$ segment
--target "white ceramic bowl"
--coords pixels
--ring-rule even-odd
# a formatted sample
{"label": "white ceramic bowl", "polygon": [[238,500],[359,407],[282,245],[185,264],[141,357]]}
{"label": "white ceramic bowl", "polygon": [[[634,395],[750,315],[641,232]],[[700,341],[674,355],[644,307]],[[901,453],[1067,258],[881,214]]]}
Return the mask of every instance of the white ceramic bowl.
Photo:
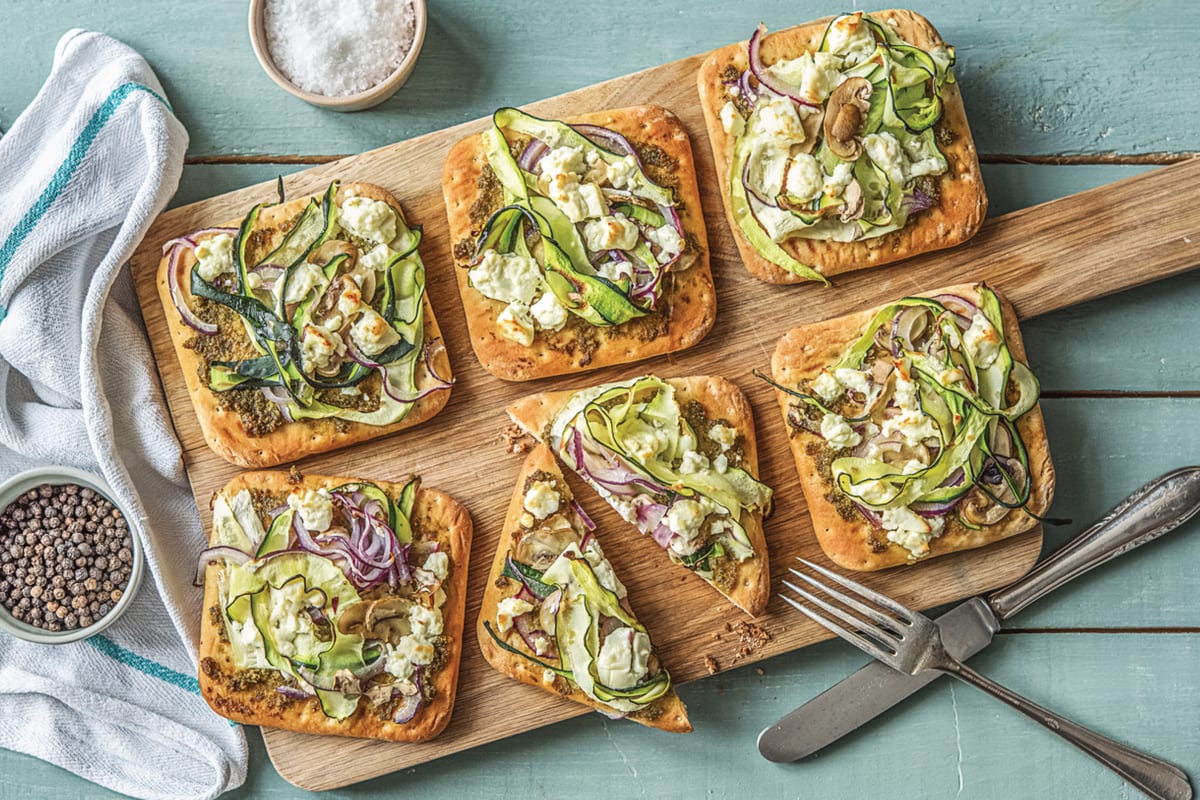
{"label": "white ceramic bowl", "polygon": [[[122,596],[108,613],[88,627],[52,632],[15,619],[6,608],[0,605],[0,629],[24,640],[44,644],[62,644],[82,640],[100,632],[116,621],[131,603],[139,587],[144,571],[144,555],[139,539],[130,528],[133,560],[128,583],[124,589]],[[19,473],[0,485],[0,510],[5,508],[22,494],[43,484],[59,485],[72,483],[92,489],[107,498],[129,520],[129,511],[117,502],[108,484],[98,476],[68,467],[46,467]]]}
{"label": "white ceramic bowl", "polygon": [[251,0],[249,7],[249,36],[256,56],[263,69],[274,82],[289,93],[315,106],[341,112],[349,112],[367,109],[382,103],[396,93],[406,82],[414,67],[422,47],[426,31],[427,14],[425,0],[412,0],[414,15],[414,33],[411,48],[395,71],[381,82],[362,92],[352,95],[330,96],[305,91],[290,81],[274,63],[267,45],[264,20],[266,0]]}

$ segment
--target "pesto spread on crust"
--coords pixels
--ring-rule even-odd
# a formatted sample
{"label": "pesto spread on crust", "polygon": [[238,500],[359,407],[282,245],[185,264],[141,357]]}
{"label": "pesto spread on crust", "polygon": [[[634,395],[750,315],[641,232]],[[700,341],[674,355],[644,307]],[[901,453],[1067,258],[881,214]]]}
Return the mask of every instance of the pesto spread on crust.
{"label": "pesto spread on crust", "polygon": [[[419,398],[450,384],[432,373],[424,330],[424,268],[417,250],[421,228],[408,226],[398,208],[348,189],[340,190],[336,182],[289,220],[267,223],[262,216],[263,206],[255,206],[236,228],[210,228],[171,241],[165,248],[172,299],[184,323],[197,332],[183,343],[199,357],[200,381],[216,396],[219,406],[236,412],[248,437],[263,436],[285,424],[330,418],[340,427],[354,422],[378,426],[394,424],[408,415]],[[417,388],[419,371],[423,373],[429,387]]]}
{"label": "pesto spread on crust", "polygon": [[467,270],[469,287],[497,304],[496,326],[500,335],[529,348],[537,338],[549,342],[574,322],[598,328],[627,325],[660,309],[670,276],[691,266],[699,252],[699,243],[683,230],[673,189],[678,183],[678,161],[654,142],[631,142],[612,130],[590,125],[571,125],[537,118],[507,107],[495,113],[493,128],[483,135],[486,162],[476,183],[479,192],[470,209],[471,236],[453,244],[456,261]]}

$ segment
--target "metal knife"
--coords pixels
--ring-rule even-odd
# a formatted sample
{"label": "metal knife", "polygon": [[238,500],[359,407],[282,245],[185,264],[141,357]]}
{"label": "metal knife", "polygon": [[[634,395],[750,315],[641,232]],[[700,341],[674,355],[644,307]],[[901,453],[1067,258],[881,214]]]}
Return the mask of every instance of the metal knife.
{"label": "metal knife", "polygon": [[[1174,529],[1200,513],[1200,466],[1189,466],[1167,473],[1135,491],[1113,510],[1014,583],[983,597],[974,597],[936,618],[947,650],[958,659],[966,659],[988,646],[1003,621],[1043,596],[1085,572]],[[771,762],[791,762],[806,757],[866,723],[939,677],[935,671],[909,677],[875,660],[763,730],[757,740],[759,752]]]}

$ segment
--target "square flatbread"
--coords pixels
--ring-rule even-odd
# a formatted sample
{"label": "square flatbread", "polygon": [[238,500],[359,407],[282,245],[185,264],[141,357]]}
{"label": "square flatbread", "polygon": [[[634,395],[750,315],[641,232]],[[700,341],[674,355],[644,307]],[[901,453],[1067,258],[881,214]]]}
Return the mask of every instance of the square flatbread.
{"label": "square flatbread", "polygon": [[[205,568],[205,588],[201,628],[199,683],[203,697],[218,714],[240,723],[266,726],[306,733],[383,739],[393,741],[423,741],[438,734],[448,725],[455,698],[461,654],[472,521],[466,509],[444,492],[421,487],[417,490],[410,520],[415,543],[437,541],[440,550],[449,554],[449,572],[440,589],[446,592],[442,610],[444,650],[439,655],[441,664],[432,678],[433,696],[408,723],[398,723],[371,710],[361,698],[356,712],[340,721],[325,715],[316,699],[289,699],[274,690],[281,673],[271,670],[240,671],[233,663],[218,585],[225,564],[212,562]],[[361,479],[310,475],[297,480],[286,472],[246,472],[232,479],[219,493],[229,499],[245,488],[260,499],[259,505],[277,505],[293,488],[331,488]],[[369,481],[396,501],[407,482]]]}
{"label": "square flatbread", "polygon": [[[208,359],[195,348],[206,338],[185,324],[172,302],[168,280],[169,258],[165,253],[159,265],[156,282],[169,330],[204,438],[211,448],[228,461],[243,467],[272,466],[378,437],[418,425],[437,414],[448,402],[450,390],[435,391],[416,401],[411,411],[401,420],[384,427],[329,418],[283,422],[269,432],[257,434],[246,421],[253,418],[255,406],[268,410],[272,403],[259,395],[259,390],[233,390],[229,393],[217,393],[207,386]],[[248,263],[269,254],[292,228],[311,197],[303,197],[262,208],[247,250]],[[430,361],[437,375],[452,380],[449,361],[427,293],[422,299],[424,340],[431,348]],[[372,184],[358,182],[341,185],[338,192],[339,202],[350,190],[363,197],[388,203],[404,218],[400,204],[390,192]],[[220,336],[234,337],[239,348],[249,347],[249,338],[231,311],[220,318],[229,322],[222,324]],[[422,389],[434,382],[423,362],[417,366],[417,386]],[[189,249],[181,253],[180,274],[187,275],[197,258]],[[185,302],[195,308],[189,280],[180,281]],[[237,404],[244,404],[246,417],[238,411]],[[226,227],[237,227],[242,220],[234,220]],[[234,402],[234,392],[243,396]]]}
{"label": "square flatbread", "polygon": [[[525,514],[524,499],[527,485],[534,479],[551,480],[563,499],[560,509],[572,501],[571,491],[549,447],[541,443],[526,457],[506,517],[500,541],[485,590],[477,625],[477,638],[486,660],[498,671],[510,677],[606,713],[613,713],[612,709],[589,696],[576,686],[542,668],[529,659],[517,655],[499,646],[483,625],[487,621],[495,631],[498,606],[502,600],[515,596],[522,587],[520,583],[502,575],[506,560],[514,551],[524,532],[520,521]],[[647,726],[681,734],[692,730],[684,705],[673,688],[640,710],[628,714],[627,718]],[[517,631],[511,630],[504,638],[510,646],[524,648]],[[579,544],[583,534],[576,531],[575,544]],[[601,534],[598,541],[605,545],[605,536]]]}
{"label": "square flatbread", "polygon": [[[829,277],[854,270],[887,264],[926,252],[951,247],[970,239],[978,231],[986,215],[987,203],[978,158],[957,82],[942,87],[943,115],[935,127],[937,142],[950,167],[944,175],[934,177],[938,198],[936,206],[913,216],[904,228],[873,238],[844,243],[793,237],[780,244],[789,255]],[[718,114],[729,98],[724,82],[729,74],[740,73],[748,68],[748,53],[746,40],[712,52],[698,72],[698,88],[712,148],[726,215],[745,266],[756,278],[773,283],[794,283],[808,280],[768,261],[749,243],[733,218],[730,200],[730,173],[735,138],[726,132]],[[833,16],[766,35],[762,43],[761,56],[765,65],[817,49]],[[871,12],[870,17],[893,27],[902,39],[924,50],[943,41],[932,25],[922,16],[906,9]]]}
{"label": "square flatbread", "polygon": [[[698,403],[711,423],[721,423],[736,430],[741,455],[740,466],[753,477],[758,478],[757,442],[752,411],[744,395],[736,385],[722,378],[713,376],[696,376],[666,380],[675,388],[675,398],[681,408],[693,400]],[[733,562],[733,571],[725,588],[711,584],[734,604],[752,616],[757,616],[765,610],[770,590],[770,576],[768,550],[763,529],[763,512],[743,512],[740,520],[752,544],[754,555],[745,560]],[[540,441],[548,442],[550,427],[554,419],[576,393],[572,390],[537,394],[521,399],[507,409],[510,416],[520,427]],[[707,437],[706,433],[697,430],[698,436]]]}
{"label": "square flatbread", "polygon": [[[910,552],[900,545],[875,539],[876,531],[860,513],[847,511],[845,515],[839,510],[827,460],[823,459],[824,441],[819,435],[796,429],[789,440],[819,544],[832,561],[850,570],[871,571],[911,563]],[[814,380],[824,368],[837,361],[850,344],[858,339],[880,306],[827,321],[793,328],[778,342],[771,361],[774,381],[793,388],[803,379]],[[1040,517],[1046,513],[1052,499],[1055,479],[1040,405],[1036,405],[1017,420],[1017,428],[1027,449],[1032,484],[1027,510]],[[1039,524],[1036,518],[1015,509],[995,524],[972,530],[957,524],[948,524],[945,532],[929,541],[930,552],[915,563],[946,554],[976,548],[1031,530]],[[1014,308],[997,292],[1003,314],[1005,339],[1014,360],[1027,361]],[[976,285],[966,284],[920,294],[929,297],[950,293],[974,301],[978,296]],[[777,393],[786,430],[792,430],[787,418],[794,399],[782,391]]]}
{"label": "square flatbread", "polygon": [[499,184],[487,164],[481,133],[458,142],[448,154],[443,171],[443,187],[458,282],[473,348],[484,369],[505,380],[525,380],[631,362],[688,348],[703,339],[715,321],[716,297],[711,272],[705,227],[691,148],[686,130],[674,114],[658,106],[641,106],[573,116],[566,123],[600,125],[624,135],[639,152],[650,178],[674,191],[685,236],[684,258],[692,261],[686,269],[670,271],[664,279],[670,281],[656,311],[617,326],[594,326],[571,313],[562,331],[538,331],[529,348],[502,335],[495,321],[506,304],[486,297],[468,284],[467,270],[474,255],[477,236],[486,221],[502,204]]}

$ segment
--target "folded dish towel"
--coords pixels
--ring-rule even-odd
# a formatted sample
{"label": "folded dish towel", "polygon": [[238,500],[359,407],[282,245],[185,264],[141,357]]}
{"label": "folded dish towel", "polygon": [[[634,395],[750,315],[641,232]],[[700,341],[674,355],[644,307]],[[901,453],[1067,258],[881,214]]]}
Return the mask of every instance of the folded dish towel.
{"label": "folded dish towel", "polygon": [[203,537],[142,326],[126,262],[149,226],[176,191],[188,138],[147,63],[127,46],[104,35],[76,30],[65,35],[58,45],[51,74],[35,100],[0,140],[0,184],[6,188],[0,211],[0,479],[34,465],[63,464],[102,474],[125,507],[147,553],[147,578],[128,613],[100,635],[71,645],[35,646],[0,633],[0,746],[35,755],[112,789],[143,798],[210,798],[245,781],[247,750],[242,730],[211,712],[198,693],[195,667],[200,593],[190,585]]}

